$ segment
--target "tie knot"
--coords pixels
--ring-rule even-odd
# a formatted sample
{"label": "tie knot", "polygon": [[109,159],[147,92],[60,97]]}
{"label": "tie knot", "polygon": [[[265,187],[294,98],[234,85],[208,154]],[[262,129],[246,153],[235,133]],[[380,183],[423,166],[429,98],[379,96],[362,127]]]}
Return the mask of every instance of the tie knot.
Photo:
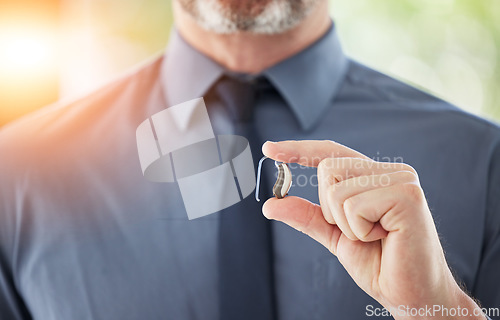
{"label": "tie knot", "polygon": [[253,77],[242,75],[230,75],[226,74],[220,78],[214,86],[216,93],[228,111],[233,121],[246,122],[250,121],[252,117],[254,107],[259,94],[266,88],[271,87],[269,82],[264,76]]}

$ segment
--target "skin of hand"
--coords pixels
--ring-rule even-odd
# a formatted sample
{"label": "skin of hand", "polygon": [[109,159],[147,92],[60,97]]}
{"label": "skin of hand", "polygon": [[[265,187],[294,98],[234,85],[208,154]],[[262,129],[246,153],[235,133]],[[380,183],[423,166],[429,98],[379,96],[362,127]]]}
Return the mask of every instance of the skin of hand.
{"label": "skin of hand", "polygon": [[[468,309],[469,318],[461,315],[460,319],[486,319],[482,316],[474,316],[473,310],[479,306],[462,291],[454,279],[446,261],[435,226],[416,172],[411,166],[401,163],[376,162],[356,151],[332,141],[284,141],[265,143],[262,148],[264,155],[278,161],[317,168],[320,206],[301,198],[290,196],[283,199],[270,198],[263,206],[263,213],[266,218],[281,221],[315,239],[336,256],[358,286],[389,310],[396,310],[401,306],[412,308],[424,308],[438,305],[446,307]],[[393,315],[398,319],[412,319],[408,314]],[[453,319],[436,314],[428,319]],[[425,315],[417,319],[427,319]]]}

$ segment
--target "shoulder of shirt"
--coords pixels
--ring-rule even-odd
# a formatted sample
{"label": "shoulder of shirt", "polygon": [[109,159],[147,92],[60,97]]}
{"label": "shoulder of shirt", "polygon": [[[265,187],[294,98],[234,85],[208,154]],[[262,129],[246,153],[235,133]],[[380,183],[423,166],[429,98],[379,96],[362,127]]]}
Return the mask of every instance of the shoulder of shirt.
{"label": "shoulder of shirt", "polygon": [[163,60],[163,56],[156,56],[124,73],[106,84],[90,92],[77,97],[61,100],[37,110],[7,124],[0,128],[0,149],[9,145],[18,145],[26,139],[32,139],[42,135],[46,138],[51,135],[62,134],[69,130],[76,130],[85,126],[93,119],[99,118],[99,114],[104,111],[119,98],[123,96],[132,98],[135,93],[145,93],[157,83],[159,76],[161,64]]}
{"label": "shoulder of shirt", "polygon": [[347,100],[351,102],[363,104],[365,102],[375,103],[377,108],[382,108],[395,111],[422,113],[429,116],[446,115],[449,120],[457,123],[457,125],[464,125],[489,131],[500,139],[500,126],[494,122],[472,114],[465,111],[444,100],[415,87],[373,69],[351,59],[349,69],[346,76],[346,82],[351,89],[341,100]]}
{"label": "shoulder of shirt", "polygon": [[157,81],[163,56],[159,56],[151,59],[133,68],[124,74],[122,74],[90,92],[83,93],[76,97],[67,98],[41,108],[7,124],[3,127],[0,127],[0,135],[5,134],[10,131],[30,128],[34,125],[40,125],[45,122],[50,121],[47,125],[53,125],[55,121],[62,120],[60,116],[69,111],[79,110],[98,104],[110,98],[114,98],[122,93],[124,89],[132,88],[139,90]]}

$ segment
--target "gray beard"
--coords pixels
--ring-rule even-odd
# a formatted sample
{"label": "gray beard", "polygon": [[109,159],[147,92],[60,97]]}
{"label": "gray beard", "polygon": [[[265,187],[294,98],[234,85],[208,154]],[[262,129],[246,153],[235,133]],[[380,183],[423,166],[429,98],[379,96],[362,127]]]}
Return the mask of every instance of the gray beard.
{"label": "gray beard", "polygon": [[[229,34],[243,31],[258,34],[279,34],[291,29],[297,25],[311,12],[314,7],[320,0],[270,0],[259,13],[253,15],[248,12],[240,12],[244,10],[233,9],[228,5],[223,5],[220,0],[178,0],[183,8],[203,29],[220,34]],[[249,0],[233,0],[236,1],[243,1],[254,2]]]}

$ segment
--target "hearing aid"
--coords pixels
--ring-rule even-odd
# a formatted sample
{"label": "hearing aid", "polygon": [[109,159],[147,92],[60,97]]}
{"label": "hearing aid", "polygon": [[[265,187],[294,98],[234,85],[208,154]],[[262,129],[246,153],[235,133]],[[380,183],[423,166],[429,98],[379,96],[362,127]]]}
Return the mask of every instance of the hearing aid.
{"label": "hearing aid", "polygon": [[[292,184],[292,175],[290,170],[287,164],[282,162],[275,161],[275,165],[278,170],[278,174],[277,179],[273,187],[273,194],[276,198],[281,199],[287,196]],[[262,162],[269,158],[265,156],[260,159],[258,166],[257,178],[256,193],[255,195],[256,201],[260,202],[259,195],[261,176]]]}

